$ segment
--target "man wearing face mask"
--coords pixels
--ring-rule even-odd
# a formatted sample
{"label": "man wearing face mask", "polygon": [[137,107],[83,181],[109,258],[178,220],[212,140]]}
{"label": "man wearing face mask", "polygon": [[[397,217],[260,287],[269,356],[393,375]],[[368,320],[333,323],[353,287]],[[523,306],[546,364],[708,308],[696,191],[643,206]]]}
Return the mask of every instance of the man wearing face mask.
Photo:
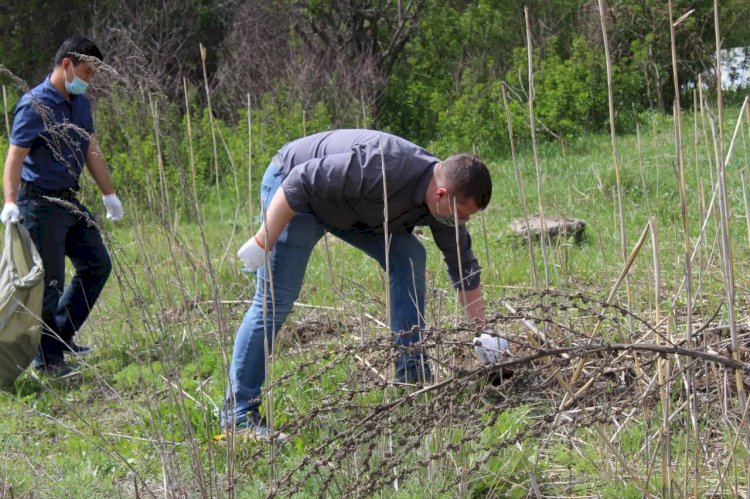
{"label": "man wearing face mask", "polygon": [[[88,316],[111,271],[112,264],[93,216],[78,199],[79,179],[84,164],[102,193],[108,219],[116,221],[122,218],[123,210],[112,184],[103,155],[97,143],[89,100],[85,94],[94,76],[96,64],[102,60],[102,54],[93,42],[87,38],[75,36],[66,40],[57,51],[52,72],[43,82],[21,97],[16,107],[9,147],[4,166],[3,186],[5,203],[0,218],[3,224],[22,223],[28,230],[42,258],[45,272],[45,285],[42,316],[44,327],[40,349],[32,366],[48,375],[69,375],[77,366],[64,360],[64,354],[81,355],[91,352],[91,347],[77,345],[72,339]],[[65,256],[73,262],[75,273],[69,284],[65,286]]]}
{"label": "man wearing face mask", "polygon": [[[354,129],[325,132],[299,139],[282,147],[265,172],[261,187],[262,227],[239,249],[238,256],[249,271],[257,271],[257,285],[254,300],[239,329],[235,341],[228,388],[222,418],[225,430],[245,433],[254,438],[268,439],[269,430],[261,421],[258,409],[265,375],[264,330],[270,343],[291,310],[300,290],[309,257],[316,243],[328,232],[361,250],[385,268],[384,212],[387,208],[389,242],[390,328],[394,334],[394,343],[403,350],[396,364],[396,381],[412,383],[430,382],[432,374],[423,352],[404,348],[419,341],[424,319],[426,250],[413,232],[414,226],[429,226],[437,245],[443,254],[458,300],[468,319],[483,323],[485,319],[484,304],[480,287],[480,268],[471,247],[471,239],[464,222],[489,204],[492,188],[489,170],[476,156],[457,155],[442,161],[424,149],[402,138],[373,130]],[[384,200],[384,176],[386,181],[387,207]]]}

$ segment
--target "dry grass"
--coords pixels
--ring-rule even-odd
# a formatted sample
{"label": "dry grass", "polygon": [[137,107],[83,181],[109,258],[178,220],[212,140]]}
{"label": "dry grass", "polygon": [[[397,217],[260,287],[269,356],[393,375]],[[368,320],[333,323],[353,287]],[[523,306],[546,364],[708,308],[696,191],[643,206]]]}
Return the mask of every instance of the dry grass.
{"label": "dry grass", "polygon": [[[493,304],[489,320],[510,340],[513,352],[497,365],[478,366],[472,356],[472,327],[427,330],[423,344],[442,381],[432,385],[403,386],[388,381],[387,373],[398,354],[387,335],[323,349],[275,380],[276,392],[296,393],[301,385],[309,387],[331,384],[339,387],[331,392],[311,390],[305,409],[288,407],[286,422],[278,428],[295,440],[310,442],[301,459],[268,483],[268,495],[284,497],[317,483],[319,495],[366,496],[395,489],[396,484],[427,480],[431,469],[443,470],[430,491],[441,494],[471,489],[479,477],[485,478],[490,487],[505,487],[518,478],[519,470],[511,466],[497,468],[497,462],[521,446],[534,449],[538,456],[521,471],[523,488],[530,487],[529,474],[533,471],[534,485],[545,495],[597,492],[612,470],[620,469],[616,480],[623,484],[641,483],[645,495],[659,495],[660,472],[653,463],[661,452],[660,391],[664,382],[673,385],[671,427],[677,442],[687,414],[683,409],[689,398],[680,381],[690,369],[694,374],[700,409],[700,445],[696,450],[703,480],[701,493],[736,491],[729,479],[742,419],[733,383],[727,383],[735,371],[750,380],[750,333],[743,333],[740,361],[725,354],[731,341],[727,328],[712,321],[696,326],[693,339],[701,348],[688,348],[685,341],[670,342],[664,325],[653,327],[651,318],[633,315],[625,308],[578,294],[543,292],[521,296],[512,301],[515,313],[503,313],[507,304]],[[592,444],[603,450],[584,472],[560,471],[559,449],[572,453],[591,451]],[[578,361],[585,362],[580,383],[563,387],[557,380],[570,379]],[[664,381],[658,382],[657,361],[665,357],[675,359]],[[621,435],[642,432],[636,446],[621,442]],[[528,336],[537,336],[546,325],[547,339],[534,348]],[[606,429],[607,442],[598,441],[591,429],[598,426]],[[252,461],[268,459],[263,447],[245,459]],[[630,321],[635,324],[636,340],[629,343]],[[622,462],[605,448],[618,447]],[[569,389],[577,394],[563,403],[563,396]],[[468,466],[453,466],[449,463],[466,459]],[[518,417],[514,426],[504,418]],[[726,446],[727,435],[735,448]],[[493,477],[486,478],[494,463]]]}

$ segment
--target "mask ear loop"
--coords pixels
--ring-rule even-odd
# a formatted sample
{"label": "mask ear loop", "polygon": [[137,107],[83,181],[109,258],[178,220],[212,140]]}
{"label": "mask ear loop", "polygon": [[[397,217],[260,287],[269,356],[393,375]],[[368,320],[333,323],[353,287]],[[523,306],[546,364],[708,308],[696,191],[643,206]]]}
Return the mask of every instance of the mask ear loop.
{"label": "mask ear loop", "polygon": [[73,81],[74,83],[77,76],[75,73],[74,66],[74,64],[72,60],[70,62],[70,67],[72,74],[73,72],[73,77],[69,82],[67,79],[67,73],[65,70],[65,82],[69,84],[73,84]]}
{"label": "mask ear loop", "polygon": [[[435,212],[437,216],[441,217],[442,215],[440,214],[439,207],[439,199],[435,201]],[[450,205],[450,203],[448,204]],[[450,206],[448,207],[450,208]]]}
{"label": "mask ear loop", "polygon": [[456,197],[454,196],[451,198],[452,204],[451,208],[452,210],[451,216],[452,215],[456,226],[460,225],[459,224],[458,215],[457,216]]}

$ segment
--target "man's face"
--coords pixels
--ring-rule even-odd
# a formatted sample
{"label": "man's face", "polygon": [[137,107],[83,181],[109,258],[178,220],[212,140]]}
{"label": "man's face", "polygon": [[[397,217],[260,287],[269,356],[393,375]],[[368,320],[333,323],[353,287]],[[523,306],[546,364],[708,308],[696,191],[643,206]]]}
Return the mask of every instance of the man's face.
{"label": "man's face", "polygon": [[459,224],[465,223],[473,215],[480,211],[473,199],[468,199],[464,202],[459,202],[457,198],[451,194],[447,188],[442,187],[435,190],[433,194],[433,202],[428,204],[428,208],[432,215],[439,219],[444,219],[455,220],[456,215]]}
{"label": "man's face", "polygon": [[77,64],[74,64],[71,58],[65,58],[63,61],[63,67],[67,81],[72,81],[76,76],[88,83],[92,83],[94,76],[94,68],[87,62],[81,61]]}

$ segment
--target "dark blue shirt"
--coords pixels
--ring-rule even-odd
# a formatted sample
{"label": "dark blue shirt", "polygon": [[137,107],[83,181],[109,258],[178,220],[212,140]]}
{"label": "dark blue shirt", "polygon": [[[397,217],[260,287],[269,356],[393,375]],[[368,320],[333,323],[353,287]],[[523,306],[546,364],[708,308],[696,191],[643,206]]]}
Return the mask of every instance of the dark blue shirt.
{"label": "dark blue shirt", "polygon": [[78,179],[85,161],[89,145],[89,135],[95,131],[89,101],[85,95],[71,95],[69,101],[53,86],[48,75],[45,81],[20,98],[15,111],[10,143],[17,146],[31,149],[24,161],[20,179],[45,190],[78,189]]}

